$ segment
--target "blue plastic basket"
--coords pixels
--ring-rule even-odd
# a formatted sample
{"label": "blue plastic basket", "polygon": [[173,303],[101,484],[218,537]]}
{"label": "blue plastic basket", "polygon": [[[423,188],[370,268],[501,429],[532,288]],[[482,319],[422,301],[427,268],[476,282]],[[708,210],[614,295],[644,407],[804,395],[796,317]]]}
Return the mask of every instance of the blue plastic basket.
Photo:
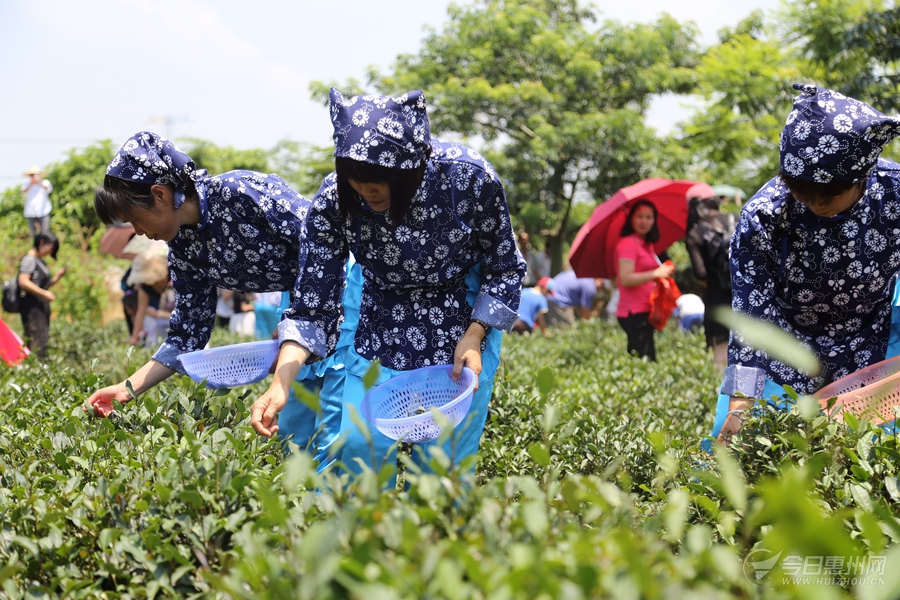
{"label": "blue plastic basket", "polygon": [[420,443],[436,439],[441,433],[441,427],[434,419],[433,409],[443,413],[454,428],[462,421],[470,408],[477,377],[471,369],[464,367],[461,376],[455,382],[452,378],[452,365],[437,365],[408,371],[370,389],[364,398],[361,406],[363,416],[387,437],[412,443]]}
{"label": "blue plastic basket", "polygon": [[187,374],[196,382],[206,382],[206,387],[214,389],[228,388],[255,383],[265,378],[268,374],[279,353],[279,340],[263,340],[203,349],[178,355]]}

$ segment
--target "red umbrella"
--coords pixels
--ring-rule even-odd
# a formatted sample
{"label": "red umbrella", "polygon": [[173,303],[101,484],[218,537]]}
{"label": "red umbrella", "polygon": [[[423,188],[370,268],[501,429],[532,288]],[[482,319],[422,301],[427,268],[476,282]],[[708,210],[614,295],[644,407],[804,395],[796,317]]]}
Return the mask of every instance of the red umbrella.
{"label": "red umbrella", "polygon": [[647,199],[657,207],[660,239],[653,245],[657,253],[662,253],[674,242],[684,238],[686,232],[688,212],[688,200],[693,197],[711,197],[716,195],[708,184],[687,180],[672,180],[660,178],[650,178],[620,189],[608,200],[597,206],[588,222],[581,227],[572,244],[568,261],[578,277],[614,278],[616,272],[615,257],[615,248],[631,204],[637,199]]}
{"label": "red umbrella", "polygon": [[0,359],[9,366],[13,366],[22,362],[30,353],[29,349],[25,345],[23,341],[4,321],[0,320]]}

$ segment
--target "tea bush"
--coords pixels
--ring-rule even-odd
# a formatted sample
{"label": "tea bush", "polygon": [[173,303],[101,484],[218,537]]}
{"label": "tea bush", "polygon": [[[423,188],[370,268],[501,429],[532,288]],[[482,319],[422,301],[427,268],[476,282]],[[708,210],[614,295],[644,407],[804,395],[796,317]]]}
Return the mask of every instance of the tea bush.
{"label": "tea bush", "polygon": [[[900,598],[897,438],[863,421],[840,424],[818,415],[760,409],[731,449],[705,453],[699,444],[710,429],[716,376],[701,336],[681,334],[672,326],[657,337],[660,361],[651,363],[624,356],[625,338],[616,324],[597,321],[556,332],[552,338],[506,336],[489,418],[474,472],[453,470],[440,452],[430,456],[435,474],[423,475],[406,459],[398,488],[384,492],[387,473],[366,472],[354,482],[332,473],[317,474],[310,456],[295,447],[287,455],[281,441],[261,438],[249,428],[248,408],[267,383],[216,393],[177,375],[103,421],[89,416],[80,406],[93,389],[122,378],[150,357],[149,349],[126,349],[124,325],[55,319],[50,361],[0,369],[0,596],[12,598],[862,598]],[[817,565],[821,576],[806,580],[795,576],[800,566]],[[216,331],[214,345],[236,341],[230,334]]]}

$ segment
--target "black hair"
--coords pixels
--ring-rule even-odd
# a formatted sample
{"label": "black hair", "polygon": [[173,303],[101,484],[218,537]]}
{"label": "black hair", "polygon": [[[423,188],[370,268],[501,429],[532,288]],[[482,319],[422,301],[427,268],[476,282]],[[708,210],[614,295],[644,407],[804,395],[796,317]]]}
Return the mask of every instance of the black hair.
{"label": "black hair", "polygon": [[393,168],[343,157],[335,157],[335,166],[339,209],[343,218],[357,214],[361,209],[361,198],[349,184],[350,179],[362,183],[383,183],[388,185],[390,190],[390,202],[389,215],[394,226],[400,224],[410,208],[412,200],[422,181],[427,163],[427,159],[416,169],[405,169]]}
{"label": "black hair", "polygon": [[638,208],[645,206],[649,206],[653,212],[654,218],[654,222],[652,227],[645,236],[645,241],[652,243],[658,241],[660,237],[660,232],[658,226],[658,212],[656,206],[650,201],[646,199],[639,199],[632,204],[620,233],[621,237],[625,237],[634,233],[632,223],[632,219]]}
{"label": "black hair", "polygon": [[[111,225],[118,221],[128,222],[128,218],[135,209],[151,209],[156,205],[151,190],[151,184],[135,181],[124,180],[114,176],[106,175],[102,186],[96,190],[94,199],[95,209],[99,219],[106,225]],[[196,197],[196,190],[191,182],[186,186],[185,195],[191,197]]]}
{"label": "black hair", "polygon": [[117,221],[127,221],[127,216],[136,208],[151,209],[154,205],[154,200],[151,193],[151,185],[137,181],[127,181],[107,174],[104,179],[103,186],[97,189],[94,200],[95,210],[100,220],[105,224],[110,225]]}
{"label": "black hair", "polygon": [[828,206],[832,199],[846,192],[854,186],[864,182],[865,179],[859,182],[852,182],[839,179],[835,179],[826,183],[819,183],[806,180],[791,176],[782,171],[778,174],[795,199],[797,194],[810,199],[811,203],[817,206]]}
{"label": "black hair", "polygon": [[50,231],[47,232],[40,232],[34,236],[33,247],[35,250],[39,249],[41,244],[47,243],[52,245],[52,250],[49,254],[56,260],[59,247],[59,241],[56,235]]}
{"label": "black hair", "polygon": [[688,203],[689,211],[688,210],[687,231],[690,231],[695,224],[703,220],[709,215],[710,211],[720,211],[722,200],[716,196],[711,197],[691,197]]}

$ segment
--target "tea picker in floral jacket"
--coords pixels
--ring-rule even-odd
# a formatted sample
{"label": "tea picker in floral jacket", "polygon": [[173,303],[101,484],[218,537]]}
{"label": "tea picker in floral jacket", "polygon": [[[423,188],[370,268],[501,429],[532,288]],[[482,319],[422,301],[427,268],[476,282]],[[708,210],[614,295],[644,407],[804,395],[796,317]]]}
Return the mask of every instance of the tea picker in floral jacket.
{"label": "tea picker in floral jacket", "polygon": [[[305,269],[297,283],[321,301],[309,305],[303,324],[334,334],[340,305],[329,301],[340,297],[344,266],[351,252],[362,268],[362,290],[355,336],[343,351],[344,369],[328,372],[322,396],[325,443],[317,453],[322,469],[332,464],[353,471],[361,470],[359,461],[378,470],[383,463],[395,464],[394,441],[372,429],[372,447],[358,428],[358,413],[365,390],[361,379],[374,360],[381,363],[381,382],[419,366],[450,364],[457,375],[465,365],[480,375],[470,412],[443,447],[456,466],[476,454],[485,422],[503,333],[515,323],[526,264],[517,247],[502,183],[491,165],[473,149],[431,138],[424,94],[418,90],[395,97],[370,95],[346,98],[332,88],[329,107],[334,131],[336,169],[321,184],[307,220],[307,242],[318,249],[316,267]],[[251,407],[251,425],[267,437],[278,430],[276,416],[283,406],[283,394],[265,394]],[[304,347],[298,360],[325,352],[324,344]],[[413,458],[425,466],[428,445]]]}
{"label": "tea picker in floral jacket", "polygon": [[[320,261],[316,248],[306,244],[306,219],[312,204],[277,175],[238,170],[211,176],[170,141],[150,132],[139,132],[126,141],[108,166],[103,185],[95,195],[95,208],[102,222],[109,224],[117,220],[133,224],[136,233],[168,242],[170,270],[176,297],[166,338],[149,361],[127,379],[94,392],[87,400],[98,416],[106,417],[114,410],[113,400],[124,403],[132,399],[126,383],[139,395],[177,372],[184,372],[178,355],[205,347],[215,324],[218,287],[247,292],[290,291],[291,301],[276,329],[281,351],[267,397],[287,397],[303,363],[289,349],[316,348],[316,358],[330,355],[336,346],[341,299],[339,291],[321,302],[334,310],[324,311],[313,323],[303,316],[307,311],[304,299],[316,291],[310,282],[300,281],[301,272],[315,268]],[[302,421],[314,426],[315,415],[310,409]]]}
{"label": "tea picker in floral jacket", "polygon": [[785,384],[801,394],[809,394],[846,375],[900,353],[900,322],[893,308],[900,265],[900,246],[896,241],[900,225],[900,164],[879,157],[884,145],[900,133],[900,117],[889,117],[864,103],[831,90],[797,84],[800,93],[781,133],[780,174],[762,187],[743,208],[731,245],[733,310],[766,321],[791,334],[820,360],[819,373],[802,371],[744,343],[741,332],[733,331],[712,436],[725,443],[741,428],[754,401],[783,396]]}

